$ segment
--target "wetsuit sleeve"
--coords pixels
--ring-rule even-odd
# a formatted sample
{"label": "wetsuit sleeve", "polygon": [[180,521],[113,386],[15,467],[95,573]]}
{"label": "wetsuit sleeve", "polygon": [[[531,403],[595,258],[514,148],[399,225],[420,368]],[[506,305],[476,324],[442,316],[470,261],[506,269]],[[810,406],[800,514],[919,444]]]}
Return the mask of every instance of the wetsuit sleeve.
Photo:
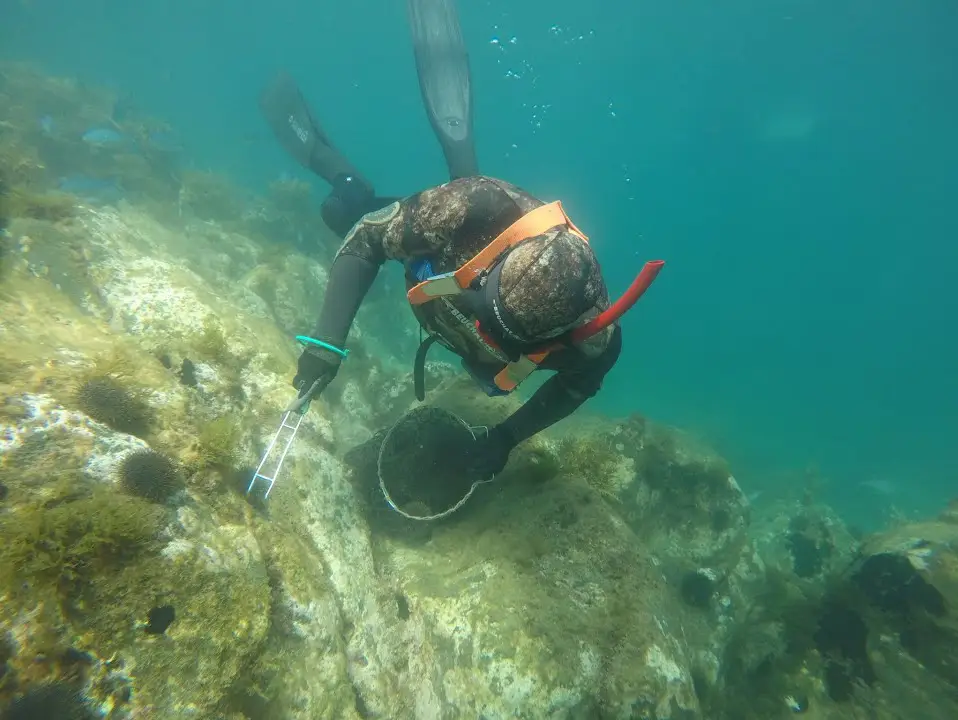
{"label": "wetsuit sleeve", "polygon": [[[531,437],[574,412],[588,399],[598,392],[605,376],[617,362],[621,349],[621,329],[616,326],[604,351],[593,358],[580,353],[539,388],[528,401],[499,426],[517,444]],[[564,352],[578,353],[574,348]]]}
{"label": "wetsuit sleeve", "polygon": [[313,331],[313,337],[344,349],[349,330],[361,304],[378,273],[379,266],[357,255],[338,255],[330,270],[324,299],[319,319]]}
{"label": "wetsuit sleeve", "polygon": [[377,275],[380,267],[387,257],[385,250],[385,240],[390,232],[395,232],[395,221],[401,222],[401,202],[396,202],[362,216],[349,232],[330,269],[323,304],[318,322],[313,331],[313,337],[341,348],[345,346],[346,338],[360,306]]}

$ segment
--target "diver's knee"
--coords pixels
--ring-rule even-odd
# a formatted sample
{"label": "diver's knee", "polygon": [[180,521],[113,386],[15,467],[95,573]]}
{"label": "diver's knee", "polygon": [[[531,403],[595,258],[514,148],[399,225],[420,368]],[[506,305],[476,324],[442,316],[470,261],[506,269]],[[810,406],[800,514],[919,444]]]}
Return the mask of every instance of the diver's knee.
{"label": "diver's knee", "polygon": [[344,238],[350,229],[355,223],[351,218],[351,213],[348,213],[339,199],[331,195],[323,203],[321,207],[321,215],[326,225],[340,238]]}
{"label": "diver's knee", "polygon": [[350,175],[340,175],[333,182],[333,189],[323,202],[321,209],[321,216],[328,227],[341,238],[345,236],[356,222],[364,215],[374,195],[373,189],[361,180]]}

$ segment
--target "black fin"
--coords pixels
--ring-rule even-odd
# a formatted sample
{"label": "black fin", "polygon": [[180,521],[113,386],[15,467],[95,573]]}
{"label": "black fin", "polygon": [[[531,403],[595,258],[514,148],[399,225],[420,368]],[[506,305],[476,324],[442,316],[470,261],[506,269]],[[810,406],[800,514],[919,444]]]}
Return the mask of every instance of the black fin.
{"label": "black fin", "polygon": [[443,150],[451,179],[476,175],[478,170],[473,134],[472,99],[471,77],[468,57],[454,0],[407,0],[407,9],[421,93],[431,124]]}
{"label": "black fin", "polygon": [[352,176],[368,184],[345,157],[336,150],[323,131],[292,77],[287,73],[281,72],[264,88],[259,97],[260,109],[277,139],[287,152],[301,165],[319,175],[332,184],[338,176]]}

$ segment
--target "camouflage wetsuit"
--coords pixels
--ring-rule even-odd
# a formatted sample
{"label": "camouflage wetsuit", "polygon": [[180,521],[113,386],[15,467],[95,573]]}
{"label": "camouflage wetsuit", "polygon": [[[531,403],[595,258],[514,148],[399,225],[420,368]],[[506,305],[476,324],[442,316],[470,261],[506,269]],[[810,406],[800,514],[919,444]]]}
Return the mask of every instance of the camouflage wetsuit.
{"label": "camouflage wetsuit", "polygon": [[[454,271],[479,252],[522,215],[544,203],[508,182],[482,176],[458,179],[393,202],[363,216],[348,232],[331,270],[326,299],[314,336],[342,348],[353,318],[380,265],[390,258],[405,263],[408,284],[416,284],[415,268],[418,261],[429,260],[432,274]],[[603,378],[616,361],[621,347],[621,330],[614,325],[581,344],[552,352],[540,366],[557,372],[505,424],[517,443],[568,415],[599,390]],[[609,306],[608,295],[594,256],[589,252],[591,267],[570,269],[586,279],[578,296],[577,308],[567,307],[568,299],[550,304],[549,297],[568,298],[568,293],[551,293],[546,280],[562,273],[541,273],[513,287],[512,304],[519,307],[518,322],[530,336],[563,325],[562,329],[585,322]],[[422,326],[463,359],[469,370],[480,379],[491,379],[506,363],[505,356],[482,340],[469,313],[456,296],[436,299],[414,308]],[[549,263],[579,262],[580,252],[550,256]],[[535,308],[535,312],[523,312],[521,308]]]}

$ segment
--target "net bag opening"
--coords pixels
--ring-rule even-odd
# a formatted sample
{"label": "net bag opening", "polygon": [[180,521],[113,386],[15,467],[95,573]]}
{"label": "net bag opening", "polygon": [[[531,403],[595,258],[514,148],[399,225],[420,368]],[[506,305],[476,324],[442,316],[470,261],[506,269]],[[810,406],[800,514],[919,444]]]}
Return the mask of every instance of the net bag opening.
{"label": "net bag opening", "polygon": [[380,490],[392,509],[410,520],[435,520],[449,515],[462,507],[479,485],[492,479],[482,479],[469,470],[469,458],[476,443],[476,433],[485,430],[475,430],[453,413],[433,406],[420,406],[404,414],[385,435],[378,455],[377,468]]}

